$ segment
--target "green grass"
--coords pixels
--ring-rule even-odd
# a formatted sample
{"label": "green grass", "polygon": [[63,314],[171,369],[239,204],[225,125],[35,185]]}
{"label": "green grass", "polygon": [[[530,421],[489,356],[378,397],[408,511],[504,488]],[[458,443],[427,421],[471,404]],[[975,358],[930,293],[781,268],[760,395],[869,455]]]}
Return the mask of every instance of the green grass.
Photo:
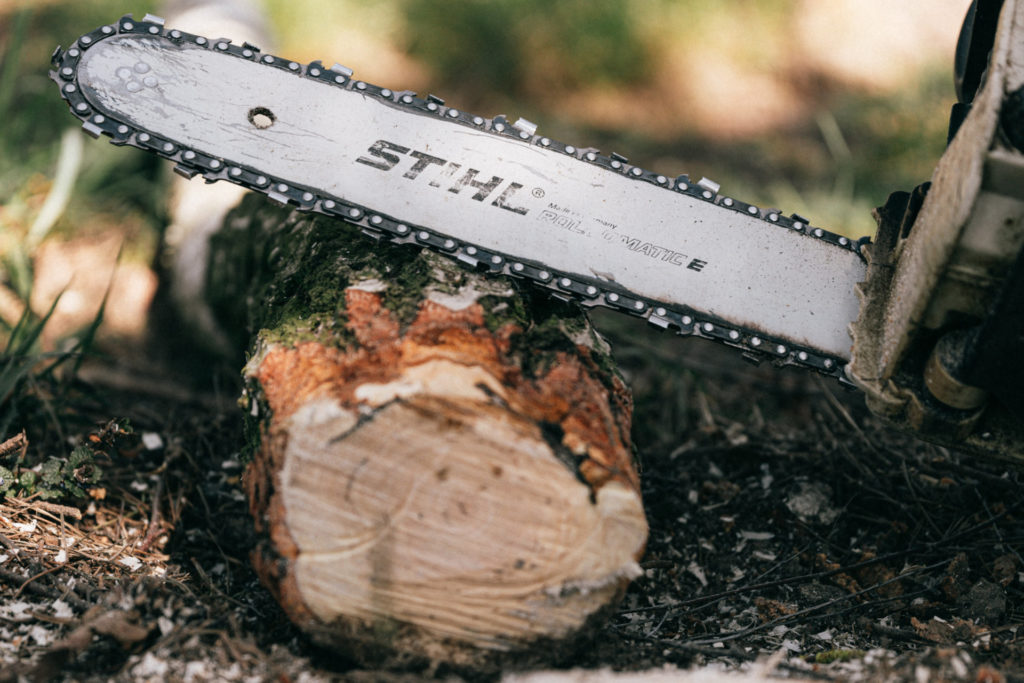
{"label": "green grass", "polygon": [[[45,311],[33,311],[29,304],[32,294],[34,247],[26,238],[50,186],[60,148],[62,132],[76,123],[47,75],[50,53],[59,44],[69,45],[78,35],[120,17],[122,4],[105,0],[97,2],[34,5],[23,3],[5,15],[0,12],[0,118],[4,123],[0,128],[0,282],[20,305],[21,313],[12,319],[0,316],[0,439],[24,428],[49,435],[48,442],[59,443],[63,438],[63,413],[67,386],[85,355],[91,351],[105,310],[105,300],[93,321],[56,349],[42,347],[43,331],[55,312],[60,296],[49,303]],[[85,157],[64,219],[57,224],[56,232],[72,233],[101,216],[121,216],[141,204],[150,204],[158,191],[156,182],[138,171],[144,167],[133,163],[134,155],[110,156],[107,145],[85,144]]]}
{"label": "green grass", "polygon": [[13,324],[0,318],[0,427],[0,438],[43,421],[48,421],[59,436],[62,432],[61,421],[57,416],[68,384],[73,380],[84,358],[90,353],[105,313],[107,299],[106,295],[96,315],[90,323],[58,350],[46,350],[41,344],[43,331],[59,304],[60,295],[56,296],[42,315],[36,314],[28,304],[31,297],[31,265],[24,255],[8,255],[4,263],[7,273],[28,270],[20,279],[29,282],[18,294],[23,306],[21,315]]}

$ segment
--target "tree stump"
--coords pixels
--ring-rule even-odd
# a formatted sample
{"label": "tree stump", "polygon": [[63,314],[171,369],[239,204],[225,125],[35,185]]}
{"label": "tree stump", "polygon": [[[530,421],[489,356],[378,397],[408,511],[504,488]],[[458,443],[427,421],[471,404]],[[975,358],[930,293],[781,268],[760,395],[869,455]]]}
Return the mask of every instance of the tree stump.
{"label": "tree stump", "polygon": [[393,656],[481,667],[530,648],[534,656],[585,633],[636,575],[647,532],[629,438],[632,402],[605,345],[579,310],[503,278],[485,277],[417,247],[381,245],[336,220],[286,211],[252,195],[230,214],[210,242],[206,303],[247,354],[244,398],[252,456],[244,479],[260,539],[253,558],[258,573],[292,620],[316,640],[368,664]]}

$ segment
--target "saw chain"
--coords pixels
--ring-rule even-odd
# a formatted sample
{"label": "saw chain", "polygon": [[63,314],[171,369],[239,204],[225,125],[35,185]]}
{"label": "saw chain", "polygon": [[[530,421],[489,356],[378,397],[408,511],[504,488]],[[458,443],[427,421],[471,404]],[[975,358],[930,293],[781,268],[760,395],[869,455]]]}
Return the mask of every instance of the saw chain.
{"label": "saw chain", "polygon": [[[389,206],[378,206],[373,199],[356,201],[348,192],[292,176],[275,158],[275,171],[262,162],[259,148],[233,158],[111,108],[105,101],[110,87],[83,79],[83,63],[105,41],[130,39],[154,52],[189,49],[222,55],[277,74],[278,81],[354,93],[378,107],[373,116],[402,114],[412,130],[427,119],[444,125],[450,140],[471,131],[475,140],[498,140],[526,149],[542,171],[559,164],[571,174],[597,178],[590,185],[625,187],[615,178],[629,180],[628,192],[657,208],[657,201],[685,198],[696,223],[748,221],[752,248],[784,238],[797,247],[775,247],[764,259],[791,259],[780,272],[799,272],[821,253],[842,263],[845,273],[836,286],[838,291],[852,290],[864,268],[861,252],[866,243],[812,225],[802,216],[747,203],[721,193],[719,185],[705,178],[694,182],[686,175],[671,177],[630,164],[625,157],[560,142],[538,134],[534,125],[522,119],[511,123],[504,115],[487,118],[455,109],[436,96],[394,90],[358,80],[348,67],[326,67],[319,61],[304,64],[261,52],[256,46],[209,38],[167,28],[162,19],[149,15],[138,21],[129,16],[80,36],[67,51],[58,47],[53,55],[51,76],[85,132],[94,137],[109,136],[113,144],[139,148],[174,162],[176,172],[187,178],[199,176],[210,182],[222,179],[261,193],[279,204],[336,218],[358,227],[369,239],[428,248],[476,270],[519,278],[549,291],[556,297],[588,307],[600,306],[641,318],[655,326],[733,347],[749,359],[812,370],[847,383],[844,370],[849,360],[848,345],[803,343],[796,323],[749,324],[730,314],[687,300],[687,290],[653,296],[593,267],[566,267],[568,256],[555,264],[538,253],[477,237],[469,228],[452,231],[453,218],[429,211],[401,213],[395,208],[428,201],[414,194],[394,199]],[[670,272],[695,276],[709,266],[706,257],[672,246],[670,238],[634,237],[625,226],[565,208],[553,201],[542,200],[544,189],[514,180],[509,173],[494,176],[405,142],[385,129],[367,139],[354,160],[360,171],[394,175],[404,168],[407,181],[424,173],[419,194],[462,195],[509,221],[528,212],[552,231],[599,233],[615,253]],[[112,69],[110,78],[127,95],[159,90],[166,79],[141,58]],[[251,107],[247,116],[253,132],[275,127],[277,115],[271,108]],[[792,294],[814,301],[815,292],[798,292],[807,285],[794,284]],[[845,301],[841,321],[856,315],[856,306]],[[596,203],[613,207],[620,199],[610,193]],[[780,276],[773,276],[772,286],[783,293],[788,288]],[[752,284],[756,282],[758,267],[735,266],[749,271]],[[648,291],[660,292],[657,277],[651,276]],[[783,301],[777,304],[782,312],[800,307]],[[741,300],[746,294],[740,290],[729,295]],[[729,264],[714,263],[727,273]],[[745,287],[756,295],[755,283]],[[799,235],[796,241],[781,233]]]}

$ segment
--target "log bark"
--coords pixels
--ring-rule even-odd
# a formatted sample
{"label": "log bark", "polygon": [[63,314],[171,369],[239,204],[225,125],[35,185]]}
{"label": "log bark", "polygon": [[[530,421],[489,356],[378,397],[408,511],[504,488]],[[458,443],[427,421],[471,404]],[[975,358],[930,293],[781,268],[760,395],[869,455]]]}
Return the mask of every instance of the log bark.
{"label": "log bark", "polygon": [[244,402],[252,458],[244,478],[260,540],[253,559],[258,573],[292,620],[320,642],[368,664],[395,656],[479,667],[502,660],[510,653],[552,654],[587,632],[637,575],[647,531],[629,437],[632,402],[604,344],[580,310],[501,278],[485,277],[416,247],[380,245],[339,221],[288,212],[253,196],[233,212],[210,240],[206,302],[236,347],[247,349]]}

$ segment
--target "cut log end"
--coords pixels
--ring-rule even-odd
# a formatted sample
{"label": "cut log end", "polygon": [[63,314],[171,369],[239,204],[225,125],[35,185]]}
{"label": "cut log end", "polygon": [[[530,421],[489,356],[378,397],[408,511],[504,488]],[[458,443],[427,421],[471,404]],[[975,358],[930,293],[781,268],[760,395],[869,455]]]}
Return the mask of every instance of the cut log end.
{"label": "cut log end", "polygon": [[565,639],[578,632],[592,613],[609,603],[635,574],[646,527],[636,490],[613,480],[594,492],[556,457],[534,424],[480,398],[399,397],[363,414],[329,399],[306,402],[287,422],[288,436],[278,480],[281,514],[287,518],[277,533],[288,533],[290,598],[300,598],[305,628],[337,643],[335,631],[377,641],[401,634],[405,642],[384,644],[450,661],[485,650],[514,650],[542,638]]}
{"label": "cut log end", "polygon": [[[257,571],[293,621],[319,641],[368,665],[394,658],[437,661],[477,668],[521,654],[534,661],[579,639],[640,572],[638,562],[648,532],[629,440],[631,401],[600,340],[577,310],[517,291],[509,282],[468,273],[429,253],[390,259],[386,252],[326,260],[331,246],[318,233],[335,238],[340,226],[309,218],[279,218],[265,249],[274,254],[276,240],[287,242],[295,260],[323,259],[314,276],[338,282],[337,295],[300,298],[318,284],[292,281],[257,282],[256,291],[291,291],[288,316],[267,315],[251,346],[246,370],[248,406],[258,444],[245,478],[260,541],[254,556]],[[230,252],[213,250],[226,272],[260,271],[231,260]],[[245,229],[276,224],[261,218]]]}
{"label": "cut log end", "polygon": [[[497,653],[521,650],[541,640],[566,641],[584,630],[589,618],[614,601],[637,573],[647,529],[634,471],[620,431],[623,416],[614,413],[606,389],[581,357],[564,354],[539,378],[525,378],[484,326],[478,304],[459,314],[430,303],[407,331],[386,323],[389,314],[369,304],[376,331],[359,349],[340,352],[310,341],[294,347],[276,346],[263,355],[256,372],[273,420],[260,459],[249,478],[255,505],[262,506],[268,534],[260,565],[280,573],[268,578],[292,618],[322,642],[351,644],[353,655],[395,652],[475,665]],[[355,290],[348,293],[350,315],[378,295]]]}

